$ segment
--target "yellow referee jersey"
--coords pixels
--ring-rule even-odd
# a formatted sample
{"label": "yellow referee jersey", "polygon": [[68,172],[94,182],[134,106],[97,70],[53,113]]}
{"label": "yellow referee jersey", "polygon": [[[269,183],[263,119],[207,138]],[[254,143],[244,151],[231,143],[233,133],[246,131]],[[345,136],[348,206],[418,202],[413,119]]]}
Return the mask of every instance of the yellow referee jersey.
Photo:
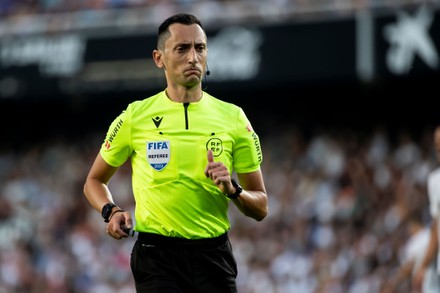
{"label": "yellow referee jersey", "polygon": [[143,100],[133,102],[112,122],[100,151],[101,155],[108,164],[118,167],[130,158],[132,166],[132,184],[136,204],[135,213],[135,230],[175,237],[180,237],[192,239],[217,237],[229,230],[228,209],[229,200],[204,173],[207,162],[207,150],[212,149],[214,156],[214,160],[223,162],[231,172],[246,173],[258,170],[262,161],[262,153],[258,136],[254,131],[245,114],[240,107],[220,100],[204,92],[200,101],[193,103],[179,103],[171,101],[164,91]]}

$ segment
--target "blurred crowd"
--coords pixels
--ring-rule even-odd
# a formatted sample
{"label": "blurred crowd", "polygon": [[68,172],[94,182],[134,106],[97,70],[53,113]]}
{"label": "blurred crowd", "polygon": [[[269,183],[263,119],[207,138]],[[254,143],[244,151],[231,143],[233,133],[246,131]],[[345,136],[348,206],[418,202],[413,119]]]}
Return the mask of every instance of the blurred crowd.
{"label": "blurred crowd", "polygon": [[[431,1],[411,0],[402,0],[398,1],[392,0],[333,0],[329,1],[319,0],[272,0],[268,1],[256,0],[168,0],[164,1],[158,0],[91,0],[87,1],[67,0],[2,0],[0,12],[5,15],[26,14],[54,13],[93,10],[129,8],[151,7],[158,6],[176,6],[180,8],[187,8],[193,5],[217,5],[218,7],[232,5],[238,6],[244,4],[255,7],[265,5],[279,8],[284,7],[296,7],[299,11],[316,10],[330,10],[334,12],[340,9],[375,8],[376,7],[395,7],[407,4],[425,3]],[[241,11],[245,15],[245,11]]]}
{"label": "blurred crowd", "polygon": [[97,29],[118,29],[124,31],[132,29],[147,29],[155,26],[168,16],[182,11],[193,13],[198,16],[206,26],[213,25],[218,25],[224,22],[283,22],[312,17],[323,18],[352,15],[361,10],[380,10],[389,9],[394,10],[402,7],[430,3],[428,4],[440,5],[440,0],[313,0],[272,0],[268,1],[258,0],[170,0],[164,1],[150,0],[12,0],[1,0],[0,5],[0,36],[36,33],[47,33],[73,31],[81,31],[85,32]]}
{"label": "blurred crowd", "polygon": [[[357,293],[394,292],[385,286],[401,266],[403,248],[409,239],[408,220],[411,215],[416,215],[426,227],[430,224],[426,183],[428,174],[436,165],[431,128],[421,129],[416,133],[403,130],[391,132],[387,127],[378,127],[370,131],[345,130],[341,128],[317,128],[307,134],[298,125],[288,125],[275,131],[260,133],[264,157],[262,166],[269,196],[269,216],[261,222],[256,222],[244,216],[233,206],[230,211],[231,225],[230,237],[239,267],[238,284],[240,293]],[[17,150],[3,149],[0,153],[0,292],[7,293],[36,292],[55,293],[123,293],[134,292],[129,260],[134,238],[115,240],[105,235],[105,225],[98,211],[93,210],[86,201],[82,189],[87,172],[103,139],[103,134],[91,133],[79,140],[53,138]],[[134,205],[130,188],[131,170],[128,164],[109,182],[117,204],[132,212]],[[400,284],[399,293],[411,292],[409,279]]]}
{"label": "blurred crowd", "polygon": [[[399,270],[405,245],[410,238],[409,221],[415,214],[426,227],[430,224],[426,183],[428,174],[437,164],[432,143],[432,129],[428,127],[415,133],[403,130],[391,133],[387,127],[379,127],[370,132],[351,131],[342,129],[316,128],[313,133],[306,134],[297,125],[288,125],[282,130],[261,133],[264,161],[262,166],[270,201],[268,218],[258,223],[245,217],[233,206],[230,213],[232,226],[230,236],[239,267],[238,284],[240,293],[371,293],[410,292],[410,279],[401,283],[398,292],[389,287],[389,282]],[[105,235],[105,225],[98,211],[93,210],[86,201],[82,191],[85,178],[105,133],[91,133],[80,139],[53,138],[18,149],[5,148],[0,144],[0,293],[122,293],[135,292],[128,260],[135,237],[117,241]],[[173,13],[184,10],[199,15],[204,24],[239,21],[284,21],[303,15],[345,15],[361,9],[390,8],[410,4],[433,3],[440,4],[440,0],[270,0],[167,0],[0,0],[0,37],[6,35],[116,27],[122,28],[155,25]],[[134,204],[130,187],[131,171],[128,164],[110,182],[117,204],[127,210],[134,211]]]}

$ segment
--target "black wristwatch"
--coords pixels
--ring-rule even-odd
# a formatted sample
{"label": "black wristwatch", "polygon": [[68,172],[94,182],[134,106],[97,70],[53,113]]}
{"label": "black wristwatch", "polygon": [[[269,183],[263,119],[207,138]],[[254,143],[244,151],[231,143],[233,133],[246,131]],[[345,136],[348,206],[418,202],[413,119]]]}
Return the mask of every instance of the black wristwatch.
{"label": "black wristwatch", "polygon": [[231,199],[235,199],[239,197],[243,190],[243,189],[239,183],[238,182],[238,181],[233,178],[231,178],[231,182],[232,184],[236,189],[235,193],[227,195],[225,196]]}
{"label": "black wristwatch", "polygon": [[108,223],[109,221],[109,217],[111,216],[112,210],[115,207],[117,207],[117,205],[113,203],[108,203],[104,205],[102,209],[101,214],[104,220],[104,222]]}

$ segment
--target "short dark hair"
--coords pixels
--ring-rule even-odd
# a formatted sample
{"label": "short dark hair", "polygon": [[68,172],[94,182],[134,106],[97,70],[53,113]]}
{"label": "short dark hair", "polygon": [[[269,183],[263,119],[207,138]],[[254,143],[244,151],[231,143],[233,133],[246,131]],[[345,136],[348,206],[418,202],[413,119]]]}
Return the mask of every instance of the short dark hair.
{"label": "short dark hair", "polygon": [[158,29],[157,42],[157,48],[159,49],[163,49],[166,39],[168,39],[169,35],[169,27],[171,24],[178,23],[186,25],[198,24],[203,30],[203,27],[201,21],[195,16],[191,14],[185,13],[180,13],[172,16],[171,16],[162,22]]}

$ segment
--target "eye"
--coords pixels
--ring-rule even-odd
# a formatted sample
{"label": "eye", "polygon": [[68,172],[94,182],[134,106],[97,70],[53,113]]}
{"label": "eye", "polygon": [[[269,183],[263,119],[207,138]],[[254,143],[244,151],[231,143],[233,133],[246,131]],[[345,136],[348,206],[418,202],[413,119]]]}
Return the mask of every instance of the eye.
{"label": "eye", "polygon": [[206,50],[206,46],[202,45],[198,45],[200,46],[196,46],[198,47],[196,48],[198,52],[202,52]]}

